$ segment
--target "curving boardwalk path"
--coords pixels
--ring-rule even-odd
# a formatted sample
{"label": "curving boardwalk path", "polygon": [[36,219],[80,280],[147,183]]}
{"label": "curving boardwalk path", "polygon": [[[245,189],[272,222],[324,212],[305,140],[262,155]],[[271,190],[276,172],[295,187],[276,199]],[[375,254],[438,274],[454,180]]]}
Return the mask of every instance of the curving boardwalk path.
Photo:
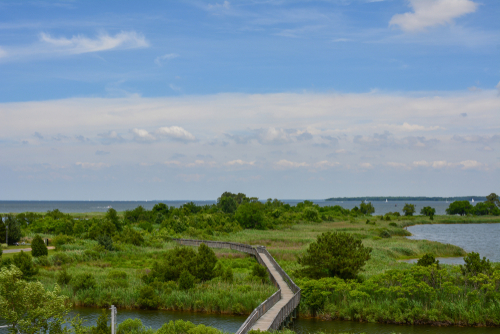
{"label": "curving boardwalk path", "polygon": [[294,294],[287,284],[275,268],[273,264],[267,255],[262,252],[261,257],[267,268],[269,269],[270,273],[274,278],[279,286],[281,290],[281,299],[265,313],[261,316],[253,326],[250,330],[255,330],[259,329],[263,331],[269,330],[275,319],[278,314],[281,310],[294,296]]}
{"label": "curving boardwalk path", "polygon": [[301,290],[288,275],[279,265],[267,250],[262,246],[253,246],[244,244],[229,242],[182,239],[172,239],[182,245],[191,246],[199,246],[202,242],[211,248],[224,248],[243,252],[254,256],[260,264],[265,266],[268,270],[271,281],[280,289],[259,305],[248,317],[235,334],[245,334],[252,330],[258,329],[262,331],[273,330],[277,330],[288,323],[292,318],[296,316],[296,311],[300,302],[301,294]]}

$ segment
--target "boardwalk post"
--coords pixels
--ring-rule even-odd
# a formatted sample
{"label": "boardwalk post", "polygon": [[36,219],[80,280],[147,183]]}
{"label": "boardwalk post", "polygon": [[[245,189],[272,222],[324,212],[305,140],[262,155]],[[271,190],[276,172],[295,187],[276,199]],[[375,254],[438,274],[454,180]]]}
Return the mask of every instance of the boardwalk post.
{"label": "boardwalk post", "polygon": [[113,305],[112,304],[110,309],[111,311],[111,334],[116,334],[116,320],[117,310],[115,306]]}

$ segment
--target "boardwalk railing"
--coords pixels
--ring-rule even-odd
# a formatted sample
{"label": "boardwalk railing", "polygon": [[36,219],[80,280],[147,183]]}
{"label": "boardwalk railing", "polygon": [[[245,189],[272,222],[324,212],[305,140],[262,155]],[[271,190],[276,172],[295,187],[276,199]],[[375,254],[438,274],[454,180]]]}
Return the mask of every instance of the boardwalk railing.
{"label": "boardwalk railing", "polygon": [[[254,255],[258,262],[268,270],[269,276],[274,285],[279,288],[278,283],[263,260],[260,254],[265,254],[270,260],[273,266],[295,295],[280,309],[269,329],[277,330],[283,325],[300,303],[301,293],[300,289],[280,266],[266,249],[262,246],[253,246],[239,243],[184,239],[172,239],[182,245],[191,246],[199,246],[202,242],[211,248],[224,248],[244,252],[248,254]],[[280,289],[259,305],[250,315],[240,327],[235,334],[245,334],[252,328],[259,318],[275,305],[281,298],[281,289]]]}

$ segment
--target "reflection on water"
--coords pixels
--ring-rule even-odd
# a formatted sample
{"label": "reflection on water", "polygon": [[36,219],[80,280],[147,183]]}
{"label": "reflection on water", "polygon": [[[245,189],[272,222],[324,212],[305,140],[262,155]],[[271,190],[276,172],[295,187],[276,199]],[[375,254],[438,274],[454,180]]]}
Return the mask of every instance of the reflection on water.
{"label": "reflection on water", "polygon": [[[447,243],[459,246],[468,252],[476,252],[494,262],[500,262],[500,224],[437,224],[433,225],[419,225],[407,227],[412,234],[409,239],[421,240],[422,239],[436,241],[443,243]],[[446,263],[445,258],[442,263]]]}

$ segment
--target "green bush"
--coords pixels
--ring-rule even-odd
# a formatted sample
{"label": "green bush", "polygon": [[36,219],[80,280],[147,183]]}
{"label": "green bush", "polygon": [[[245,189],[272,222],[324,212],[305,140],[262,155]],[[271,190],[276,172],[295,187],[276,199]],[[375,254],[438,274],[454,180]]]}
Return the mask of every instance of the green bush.
{"label": "green bush", "polygon": [[86,274],[81,274],[76,276],[72,281],[73,281],[72,285],[75,292],[77,292],[81,290],[93,289],[97,286],[96,281],[93,275],[89,273],[84,273]]}
{"label": "green bush", "polygon": [[190,274],[188,270],[183,270],[179,278],[179,288],[182,290],[188,290],[194,287],[194,282],[195,278],[194,276]]}
{"label": "green bush", "polygon": [[320,222],[321,221],[320,216],[318,210],[312,207],[306,207],[303,212],[303,216],[304,220],[316,222]]}
{"label": "green bush", "polygon": [[243,228],[252,229],[263,229],[267,226],[265,226],[264,205],[260,202],[257,201],[253,202],[241,203],[236,211],[235,216],[236,219]]}
{"label": "green bush", "polygon": [[195,263],[196,267],[195,273],[196,277],[202,281],[206,281],[211,279],[215,276],[214,272],[214,268],[217,262],[217,258],[213,250],[203,243],[202,242],[198,248],[198,253],[196,257]]}
{"label": "green bush", "polygon": [[142,323],[143,322],[139,319],[126,319],[118,325],[117,332],[117,334],[153,334],[156,332],[150,328],[146,328]]}
{"label": "green bush", "polygon": [[112,270],[108,273],[107,277],[110,279],[127,279],[128,276],[126,272],[125,271],[117,270]]}
{"label": "green bush", "polygon": [[57,282],[60,286],[67,285],[72,279],[72,275],[71,275],[67,272],[66,268],[61,269],[56,275],[56,278]]}
{"label": "green bush", "polygon": [[71,263],[73,260],[69,255],[63,252],[57,252],[57,253],[52,255],[49,257],[49,261],[55,266],[60,266],[62,265]]}
{"label": "green bush", "polygon": [[382,238],[391,238],[391,233],[390,235],[389,231],[385,230],[381,230],[383,231],[380,231],[379,236]]}
{"label": "green bush", "polygon": [[259,278],[262,282],[268,281],[267,280],[269,275],[267,270],[266,267],[263,266],[256,262],[252,268],[252,276]]}
{"label": "green bush", "polygon": [[32,256],[28,253],[21,251],[13,256],[12,262],[17,268],[21,270],[24,279],[27,279],[32,277],[38,273],[38,268],[35,267],[33,263]]}
{"label": "green bush", "polygon": [[90,327],[90,334],[109,334],[111,331],[111,327],[107,325],[109,317],[108,315],[108,311],[104,309],[103,308],[101,315],[98,317],[96,326]]}
{"label": "green bush", "polygon": [[117,234],[113,237],[113,241],[119,242],[127,244],[131,244],[136,246],[140,246],[144,243],[144,239],[140,232],[136,231],[128,225],[121,233]]}
{"label": "green bush", "polygon": [[149,286],[145,286],[141,288],[139,293],[139,297],[137,301],[138,305],[142,308],[149,309],[157,309],[161,301],[161,300],[157,295],[153,287]]}
{"label": "green bush", "polygon": [[32,251],[31,252],[33,257],[46,256],[48,255],[48,250],[42,238],[38,235],[36,235],[33,239],[31,243],[31,247]]}
{"label": "green bush", "polygon": [[389,223],[389,226],[395,227],[399,226],[394,222],[390,222],[392,223]]}
{"label": "green bush", "polygon": [[227,267],[225,271],[223,273],[221,279],[229,283],[233,283],[234,277],[233,272],[231,267]]}
{"label": "green bush", "polygon": [[479,253],[471,252],[464,257],[465,264],[461,266],[461,270],[464,276],[476,276],[479,274],[483,274],[490,275],[493,271],[491,262],[484,257],[481,261]]}
{"label": "green bush", "polygon": [[422,266],[430,266],[434,264],[437,264],[439,267],[439,261],[435,259],[435,257],[434,255],[430,253],[426,253],[417,261],[417,265]]}
{"label": "green bush", "polygon": [[51,239],[51,244],[52,244],[57,248],[66,244],[72,243],[76,240],[73,237],[61,234],[60,234],[55,237]]}
{"label": "green bush", "polygon": [[113,245],[113,242],[110,236],[106,235],[101,235],[97,237],[96,240],[98,243],[98,245],[102,246],[105,250],[110,251],[114,251],[115,249]]}
{"label": "green bush", "polygon": [[354,279],[361,270],[364,265],[370,258],[371,248],[365,247],[360,240],[345,232],[326,232],[318,236],[316,241],[310,244],[305,255],[299,257],[298,263],[304,267],[300,272],[304,275],[312,278],[316,278],[337,276],[343,278]]}
{"label": "green bush", "polygon": [[405,203],[405,204],[402,211],[404,212],[405,216],[413,216],[416,210],[415,211],[415,206],[416,205],[412,204]]}

